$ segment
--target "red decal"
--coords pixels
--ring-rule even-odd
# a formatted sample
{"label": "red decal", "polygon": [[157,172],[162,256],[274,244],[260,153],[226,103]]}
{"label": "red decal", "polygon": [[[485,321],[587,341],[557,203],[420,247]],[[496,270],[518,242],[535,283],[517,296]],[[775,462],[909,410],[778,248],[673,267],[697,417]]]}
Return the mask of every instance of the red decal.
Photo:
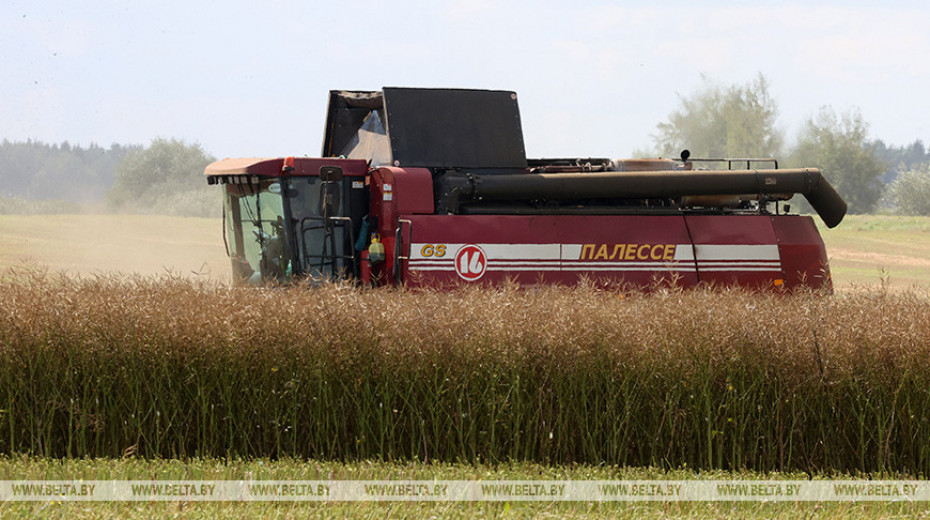
{"label": "red decal", "polygon": [[470,282],[480,279],[486,271],[487,263],[487,257],[484,251],[476,245],[469,244],[460,248],[455,257],[454,263],[457,274],[463,279]]}

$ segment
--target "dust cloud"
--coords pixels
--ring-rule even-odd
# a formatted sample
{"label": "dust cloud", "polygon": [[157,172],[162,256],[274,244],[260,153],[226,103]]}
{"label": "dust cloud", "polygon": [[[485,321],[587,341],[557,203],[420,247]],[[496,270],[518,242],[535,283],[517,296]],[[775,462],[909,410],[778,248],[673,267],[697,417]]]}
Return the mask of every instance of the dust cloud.
{"label": "dust cloud", "polygon": [[28,216],[0,216],[0,269],[16,266],[29,265],[48,268],[51,272],[63,272],[73,275],[86,275],[116,273],[150,276],[172,275],[212,279],[223,281],[230,279],[230,266],[223,243],[221,219],[126,215],[32,215]]}

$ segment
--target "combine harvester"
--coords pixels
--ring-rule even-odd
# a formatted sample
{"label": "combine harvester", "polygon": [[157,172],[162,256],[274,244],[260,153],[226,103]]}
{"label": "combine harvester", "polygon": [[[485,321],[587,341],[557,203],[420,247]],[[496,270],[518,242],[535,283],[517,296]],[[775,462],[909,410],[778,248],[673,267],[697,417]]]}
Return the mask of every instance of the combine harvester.
{"label": "combine harvester", "polygon": [[[302,277],[355,279],[366,285],[397,285],[443,287],[460,283],[494,283],[511,280],[528,285],[544,283],[573,284],[582,279],[647,288],[657,283],[735,285],[759,289],[832,288],[825,249],[811,216],[788,215],[787,199],[801,193],[829,228],[837,225],[846,214],[846,204],[817,169],[779,169],[773,159],[725,159],[727,170],[695,169],[702,162],[683,151],[680,160],[526,159],[516,93],[504,91],[388,88],[376,92],[331,91],[322,158],[224,159],[206,167],[207,182],[224,186],[224,233],[235,279],[242,282],[281,281]],[[763,162],[768,169],[753,168]]]}

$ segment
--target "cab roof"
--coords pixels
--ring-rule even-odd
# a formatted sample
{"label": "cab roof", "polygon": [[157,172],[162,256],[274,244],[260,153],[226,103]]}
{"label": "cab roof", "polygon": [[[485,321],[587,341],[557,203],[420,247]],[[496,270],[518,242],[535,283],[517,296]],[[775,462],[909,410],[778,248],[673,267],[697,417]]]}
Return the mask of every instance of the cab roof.
{"label": "cab roof", "polygon": [[[247,176],[275,177],[292,176],[318,176],[322,167],[329,166],[337,166],[343,169],[343,176],[365,176],[368,171],[367,161],[362,160],[334,158],[309,158],[303,157],[285,158],[228,158],[212,163],[205,168],[204,174],[208,177]],[[293,166],[293,170],[285,170],[285,162]]]}

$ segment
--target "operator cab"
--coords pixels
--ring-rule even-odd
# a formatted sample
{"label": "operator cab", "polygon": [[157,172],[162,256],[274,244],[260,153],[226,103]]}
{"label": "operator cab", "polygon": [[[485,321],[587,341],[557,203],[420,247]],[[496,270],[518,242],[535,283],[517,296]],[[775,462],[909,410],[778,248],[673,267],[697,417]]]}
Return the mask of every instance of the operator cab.
{"label": "operator cab", "polygon": [[[369,245],[369,192],[366,174],[379,167],[427,168],[436,175],[466,167],[470,171],[525,172],[527,167],[516,93],[511,92],[458,89],[417,89],[388,87],[380,91],[331,91],[321,158],[227,159],[209,165],[204,172],[209,183],[225,185],[224,210],[226,244],[236,281],[254,283],[263,281],[282,282],[300,276],[324,279],[358,277],[361,269],[360,252]],[[371,231],[378,231],[376,214],[371,216]]]}
{"label": "operator cab", "polygon": [[366,161],[338,159],[279,158],[275,159],[228,159],[211,164],[205,172],[210,184],[224,184],[224,236],[235,280],[240,283],[285,282],[297,276],[308,276],[315,279],[328,279],[358,275],[359,259],[354,247],[356,238],[361,232],[368,209],[368,195],[364,185],[367,166]]}

